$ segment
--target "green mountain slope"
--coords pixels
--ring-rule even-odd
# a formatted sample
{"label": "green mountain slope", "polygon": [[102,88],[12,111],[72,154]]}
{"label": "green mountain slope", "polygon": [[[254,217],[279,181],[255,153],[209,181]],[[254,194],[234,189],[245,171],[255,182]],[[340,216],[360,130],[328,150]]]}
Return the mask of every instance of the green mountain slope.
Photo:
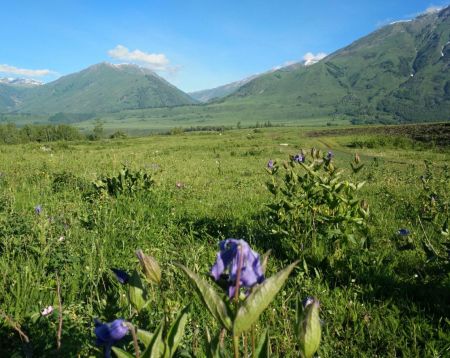
{"label": "green mountain slope", "polygon": [[224,102],[246,104],[254,106],[276,104],[282,107],[289,107],[298,114],[299,118],[305,117],[346,115],[361,118],[394,118],[401,121],[434,120],[450,119],[450,6],[438,13],[420,16],[412,21],[391,24],[369,35],[338,51],[312,66],[298,68],[292,71],[279,71],[258,77],[241,87],[233,94],[226,98]]}
{"label": "green mountain slope", "polygon": [[128,109],[134,109],[155,107],[176,106],[197,103],[190,96],[175,87],[151,71],[144,68],[132,65],[115,65],[107,63],[102,63],[92,66],[80,72],[65,76],[55,81],[27,91],[21,103],[16,108],[19,112],[38,113],[54,113],[58,112],[71,113],[98,113],[113,112]]}
{"label": "green mountain slope", "polygon": [[4,83],[0,83],[0,112],[7,112],[13,110],[21,103],[26,92],[32,89],[29,87],[20,86],[9,84]]}

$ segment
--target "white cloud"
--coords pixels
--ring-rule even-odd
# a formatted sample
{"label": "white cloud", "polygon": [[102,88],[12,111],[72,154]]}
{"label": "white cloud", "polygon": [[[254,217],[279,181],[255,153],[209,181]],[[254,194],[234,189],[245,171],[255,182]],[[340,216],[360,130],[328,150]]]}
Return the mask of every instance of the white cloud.
{"label": "white cloud", "polygon": [[303,57],[304,65],[307,66],[311,65],[316,63],[327,56],[327,54],[322,52],[315,54],[308,52]]}
{"label": "white cloud", "polygon": [[430,6],[422,13],[425,14],[430,14],[438,12],[444,8],[441,6],[432,6],[434,5]]}
{"label": "white cloud", "polygon": [[140,64],[153,70],[162,71],[171,71],[174,69],[169,65],[169,61],[164,54],[157,54],[147,53],[137,49],[132,51],[122,45],[118,45],[113,49],[108,51],[108,54],[111,58]]}
{"label": "white cloud", "polygon": [[5,73],[29,77],[40,77],[49,75],[54,73],[53,71],[46,69],[41,69],[35,70],[18,68],[14,66],[12,66],[5,64],[0,64],[0,73]]}

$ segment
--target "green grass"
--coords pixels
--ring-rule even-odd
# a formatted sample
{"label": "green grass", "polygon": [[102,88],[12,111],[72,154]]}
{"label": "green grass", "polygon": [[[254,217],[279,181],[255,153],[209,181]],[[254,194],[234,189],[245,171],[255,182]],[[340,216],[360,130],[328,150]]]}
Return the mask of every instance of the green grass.
{"label": "green grass", "polygon": [[[163,289],[151,288],[152,309],[133,320],[142,326],[153,331],[162,317],[162,294],[173,313],[188,303],[193,303],[186,336],[181,346],[193,356],[203,356],[205,326],[215,329],[216,324],[204,309],[192,288],[173,263],[179,262],[205,275],[214,262],[219,240],[230,237],[246,239],[260,254],[273,243],[265,205],[272,199],[264,184],[270,179],[265,169],[268,159],[285,160],[303,148],[333,149],[336,164],[352,180],[363,180],[367,182],[360,195],[368,200],[371,212],[370,227],[365,246],[353,248],[340,266],[331,271],[324,265],[300,265],[257,325],[257,332],[268,326],[273,356],[295,356],[296,346],[293,334],[293,325],[296,296],[314,295],[320,299],[323,335],[318,354],[322,357],[448,357],[450,346],[450,280],[447,254],[441,246],[448,242],[440,233],[443,213],[434,221],[418,220],[423,201],[423,191],[420,177],[425,171],[424,159],[432,162],[434,177],[440,200],[448,200],[449,182],[444,168],[450,157],[448,149],[398,148],[389,145],[358,149],[348,147],[354,135],[311,137],[304,128],[287,127],[225,131],[221,133],[195,133],[92,142],[48,143],[49,151],[43,151],[40,144],[1,146],[0,179],[0,309],[18,322],[29,337],[36,356],[56,356],[57,316],[36,318],[41,309],[50,304],[56,304],[56,273],[61,280],[63,305],[62,356],[100,356],[100,350],[94,345],[93,320],[96,316],[108,321],[116,317],[129,317],[122,290],[109,270],[113,267],[131,270],[138,266],[133,252],[139,247],[156,257],[163,268]],[[115,176],[124,164],[133,169],[143,169],[153,174],[158,183],[152,191],[131,197],[106,198],[89,201],[86,197],[90,182],[104,175]],[[16,332],[5,324],[0,327],[0,356],[23,356],[23,347]],[[286,265],[285,255],[276,252],[269,258],[269,275]],[[351,176],[349,164],[357,151],[366,166],[355,176]],[[407,238],[396,235],[397,230],[404,227],[412,232]],[[37,203],[44,207],[41,216],[33,212]],[[444,252],[444,257],[433,256],[430,247],[440,253]],[[128,349],[132,346],[129,340],[123,343]]]}

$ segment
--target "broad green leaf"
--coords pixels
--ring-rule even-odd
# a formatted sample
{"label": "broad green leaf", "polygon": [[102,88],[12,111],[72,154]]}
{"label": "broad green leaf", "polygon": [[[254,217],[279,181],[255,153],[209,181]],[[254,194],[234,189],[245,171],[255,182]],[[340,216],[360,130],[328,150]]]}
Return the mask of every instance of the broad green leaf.
{"label": "broad green leaf", "polygon": [[260,315],[272,301],[283,285],[291,272],[298,262],[298,260],[281,271],[267,279],[260,285],[255,288],[238,309],[233,326],[233,334],[237,335],[249,329],[252,325],[258,319]]}
{"label": "broad green leaf", "polygon": [[118,358],[133,358],[135,357],[131,354],[117,347],[112,347],[112,350]]}
{"label": "broad green leaf", "polygon": [[133,306],[139,313],[142,309],[146,304],[146,293],[144,288],[140,277],[137,271],[135,269],[130,277],[129,284],[129,298],[130,302]]}
{"label": "broad green leaf", "polygon": [[149,345],[153,337],[153,333],[151,333],[151,332],[139,329],[137,329],[137,336],[138,338],[144,345],[146,347]]}
{"label": "broad green leaf", "polygon": [[269,347],[269,337],[267,328],[261,337],[256,348],[254,356],[256,358],[267,358],[270,356]]}
{"label": "broad green leaf", "polygon": [[231,315],[227,306],[215,289],[205,280],[181,264],[176,264],[181,268],[191,281],[196,289],[203,302],[212,314],[227,330],[231,331],[232,327],[232,322]]}
{"label": "broad green leaf", "polygon": [[181,340],[184,334],[185,325],[186,325],[188,318],[189,305],[182,310],[175,321],[170,328],[167,339],[167,344],[170,354],[170,358],[174,355]]}
{"label": "broad green leaf", "polygon": [[149,344],[146,348],[146,349],[142,355],[142,358],[160,358],[161,356],[162,351],[164,348],[164,344],[162,340],[162,336],[164,323],[164,319],[154,333],[152,338]]}

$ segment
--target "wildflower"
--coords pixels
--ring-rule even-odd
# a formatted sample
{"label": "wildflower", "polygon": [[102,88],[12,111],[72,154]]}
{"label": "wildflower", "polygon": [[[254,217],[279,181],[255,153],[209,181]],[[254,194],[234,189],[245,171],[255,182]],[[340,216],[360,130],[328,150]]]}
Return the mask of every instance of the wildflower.
{"label": "wildflower", "polygon": [[269,160],[267,164],[267,168],[269,169],[273,169],[274,167],[274,162],[273,160]]}
{"label": "wildflower", "polygon": [[105,358],[111,358],[111,349],[112,345],[121,340],[127,334],[129,329],[124,320],[122,319],[117,319],[110,323],[103,323],[96,319],[95,322],[95,327],[94,331],[97,338],[96,343],[98,345],[104,345],[104,354]]}
{"label": "wildflower", "polygon": [[[211,274],[217,282],[225,272],[226,274],[227,272],[228,294],[231,299],[236,294],[236,288],[245,287],[247,295],[250,289],[257,283],[261,283],[265,280],[259,255],[251,249],[247,242],[243,240],[231,239],[226,239],[228,240],[221,241],[219,245],[220,250],[217,256],[216,261],[211,270]],[[239,283],[237,281],[239,276]]]}
{"label": "wildflower", "polygon": [[397,232],[398,235],[402,236],[406,236],[410,234],[410,231],[408,229],[402,228],[403,229],[399,229]]}
{"label": "wildflower", "polygon": [[305,158],[302,154],[298,154],[294,156],[293,160],[298,163],[304,163],[305,159]]}
{"label": "wildflower", "polygon": [[38,205],[34,208],[34,211],[36,215],[40,215],[41,214],[43,209],[42,210],[42,205],[40,204]]}
{"label": "wildflower", "polygon": [[41,312],[41,315],[45,317],[46,316],[50,315],[54,310],[53,306],[49,306],[45,307]]}
{"label": "wildflower", "polygon": [[333,152],[332,151],[328,151],[326,158],[327,160],[331,160],[333,156]]}
{"label": "wildflower", "polygon": [[124,271],[119,269],[111,268],[111,270],[115,275],[117,279],[121,284],[125,284],[128,283],[129,279],[129,275],[125,272]]}

